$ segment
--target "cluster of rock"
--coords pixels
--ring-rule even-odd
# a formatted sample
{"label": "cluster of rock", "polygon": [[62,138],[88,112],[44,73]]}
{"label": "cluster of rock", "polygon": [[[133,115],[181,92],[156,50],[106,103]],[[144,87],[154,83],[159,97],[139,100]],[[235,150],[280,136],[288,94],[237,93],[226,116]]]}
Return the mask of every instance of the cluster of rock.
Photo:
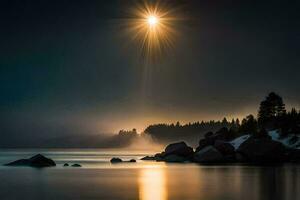
{"label": "cluster of rock", "polygon": [[122,159],[118,158],[113,158],[109,161],[113,164],[125,162],[134,163],[137,161],[134,159],[132,159],[128,161],[123,161]]}
{"label": "cluster of rock", "polygon": [[[4,165],[7,166],[14,166],[19,167],[17,166],[34,167],[39,168],[48,167],[52,167],[56,166],[56,163],[51,159],[44,156],[40,154],[38,154],[28,159],[22,159],[11,162],[7,164]],[[74,167],[81,167],[81,165],[79,164],[74,164],[70,165],[67,163],[66,163],[62,166],[67,167],[69,166]]]}
{"label": "cluster of rock", "polygon": [[75,167],[81,167],[81,165],[76,163],[77,164],[68,165],[70,164],[66,163],[62,166],[66,167],[70,167],[68,166]]}
{"label": "cluster of rock", "polygon": [[155,154],[154,156],[147,156],[141,159],[144,160],[152,160],[170,162],[180,162],[191,161],[193,158],[194,152],[192,147],[187,146],[185,142],[181,142],[177,143],[174,143],[167,146],[163,152]]}
{"label": "cluster of rock", "polygon": [[199,145],[195,151],[184,142],[174,143],[167,146],[164,151],[153,156],[148,156],[141,159],[144,160],[150,160],[170,162],[185,162],[208,163],[233,163],[237,162],[242,163],[242,162],[249,163],[265,163],[296,162],[300,161],[300,149],[289,149],[285,147],[281,142],[274,141],[269,137],[264,137],[258,138],[251,136],[246,140],[242,142],[239,146],[235,148],[229,141],[220,140],[213,135],[209,134],[204,139],[200,140]]}

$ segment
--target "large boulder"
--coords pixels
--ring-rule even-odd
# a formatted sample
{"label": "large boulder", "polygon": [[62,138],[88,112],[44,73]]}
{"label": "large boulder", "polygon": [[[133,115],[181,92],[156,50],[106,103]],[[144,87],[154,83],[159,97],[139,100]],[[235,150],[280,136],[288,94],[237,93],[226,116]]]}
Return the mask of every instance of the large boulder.
{"label": "large boulder", "polygon": [[282,162],[286,160],[286,150],[285,148],[280,142],[274,141],[268,138],[255,138],[251,137],[243,143],[241,144],[237,150],[237,154],[238,153],[244,157],[248,162],[258,162],[262,163],[271,162]]}
{"label": "large boulder", "polygon": [[164,158],[169,155],[175,155],[183,157],[191,157],[193,154],[194,153],[193,148],[189,147],[185,142],[180,142],[178,143],[174,143],[169,145],[165,148],[165,152],[162,155],[163,159]]}
{"label": "large boulder", "polygon": [[113,158],[109,161],[114,164],[115,163],[119,163],[123,162],[123,160],[119,158]]}
{"label": "large boulder", "polygon": [[214,146],[222,155],[226,156],[230,156],[235,155],[235,148],[230,143],[218,140],[217,140],[214,145]]}
{"label": "large boulder", "polygon": [[200,140],[199,142],[199,146],[196,148],[196,152],[197,152],[208,146],[213,146],[216,140],[215,136],[211,133],[213,132],[208,132],[205,136],[205,138]]}
{"label": "large boulder", "polygon": [[208,146],[195,153],[193,158],[194,162],[203,163],[215,163],[224,162],[224,156],[214,147],[212,146]]}
{"label": "large boulder", "polygon": [[228,128],[227,127],[223,127],[215,133],[215,134],[211,132],[207,132],[204,136],[204,139],[202,139],[199,141],[199,145],[196,149],[196,153],[197,152],[203,149],[208,146],[214,146],[217,141],[227,141],[227,142],[233,139],[234,135],[232,130],[228,130]]}
{"label": "large boulder", "polygon": [[56,163],[51,159],[47,158],[44,156],[40,154],[38,154],[28,159],[23,159],[17,160],[13,162],[6,164],[6,166],[22,166],[39,167],[37,168],[44,167],[49,167],[56,166]]}

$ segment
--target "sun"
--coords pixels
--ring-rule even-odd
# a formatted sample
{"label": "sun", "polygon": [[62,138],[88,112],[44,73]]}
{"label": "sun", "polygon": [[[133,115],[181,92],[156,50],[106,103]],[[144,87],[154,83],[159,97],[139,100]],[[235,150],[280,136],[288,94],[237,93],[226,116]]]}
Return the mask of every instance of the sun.
{"label": "sun", "polygon": [[159,18],[157,16],[151,15],[147,17],[147,23],[148,23],[150,27],[152,27],[156,26],[159,22]]}
{"label": "sun", "polygon": [[177,25],[179,20],[178,11],[172,4],[166,2],[170,1],[141,1],[145,3],[138,4],[130,10],[130,16],[127,20],[125,24],[127,34],[135,44],[142,59],[147,62],[157,62],[163,58],[174,48],[174,44],[178,37]]}

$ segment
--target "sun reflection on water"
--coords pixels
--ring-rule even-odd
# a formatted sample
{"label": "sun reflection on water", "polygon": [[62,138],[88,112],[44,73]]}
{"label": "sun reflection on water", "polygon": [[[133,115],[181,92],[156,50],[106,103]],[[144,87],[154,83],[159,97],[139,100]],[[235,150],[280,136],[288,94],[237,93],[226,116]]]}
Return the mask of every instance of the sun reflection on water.
{"label": "sun reflection on water", "polygon": [[165,169],[163,168],[145,168],[141,170],[139,174],[139,199],[142,200],[167,200],[168,198],[166,182],[166,178]]}

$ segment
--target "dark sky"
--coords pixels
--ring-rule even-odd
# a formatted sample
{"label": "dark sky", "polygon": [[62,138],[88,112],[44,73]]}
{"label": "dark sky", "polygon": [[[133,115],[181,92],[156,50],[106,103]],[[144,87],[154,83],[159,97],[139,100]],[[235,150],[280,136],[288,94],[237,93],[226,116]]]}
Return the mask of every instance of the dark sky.
{"label": "dark sky", "polygon": [[158,122],[194,121],[212,119],[219,119],[224,116],[233,117],[241,117],[249,113],[255,114],[260,101],[269,91],[274,91],[283,96],[287,105],[299,107],[300,98],[299,61],[300,29],[299,4],[294,1],[261,1],[176,0],[170,2],[184,17],[177,30],[180,35],[172,52],[159,62],[147,66],[143,65],[136,53],[137,49],[125,35],[123,20],[134,5],[135,1],[113,0],[102,1],[98,0],[1,0],[0,6],[0,133],[6,138],[16,138],[23,136],[46,137],[67,134],[81,134],[115,132],[122,128],[127,129],[137,127],[140,131],[148,124]]}

